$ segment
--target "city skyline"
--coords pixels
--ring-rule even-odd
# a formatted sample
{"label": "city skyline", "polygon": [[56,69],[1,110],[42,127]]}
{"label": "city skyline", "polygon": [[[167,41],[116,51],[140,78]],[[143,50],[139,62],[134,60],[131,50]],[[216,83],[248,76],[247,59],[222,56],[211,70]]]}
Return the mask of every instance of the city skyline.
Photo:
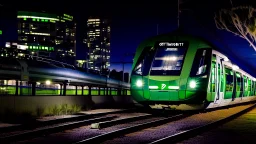
{"label": "city skyline", "polygon": [[[88,15],[100,15],[108,17],[111,17],[112,21],[111,42],[111,50],[110,67],[111,69],[115,68],[122,71],[121,61],[132,62],[132,56],[128,56],[124,57],[125,54],[131,55],[135,53],[137,47],[141,41],[149,37],[173,31],[177,29],[177,1],[174,1],[169,4],[159,3],[145,3],[145,1],[135,4],[131,2],[117,3],[114,5],[111,1],[100,3],[94,2],[89,2],[87,7],[81,3],[73,4],[73,3],[69,5],[64,3],[55,10],[60,11],[61,7],[65,7],[65,10],[74,14],[79,22],[86,22]],[[182,0],[180,7],[181,11],[180,16],[180,27],[186,32],[204,37],[210,41],[213,41],[215,45],[219,47],[226,52],[231,51],[242,61],[245,61],[248,65],[244,67],[252,66],[256,68],[256,66],[253,61],[255,60],[255,55],[250,55],[255,53],[244,40],[225,31],[218,30],[215,25],[214,20],[214,16],[217,11],[222,8],[232,8],[230,0],[220,1],[207,1],[198,0],[194,1],[188,0]],[[50,3],[45,2],[44,4],[40,3],[31,4],[27,7],[40,7],[44,9],[53,9],[56,5],[45,6]],[[240,2],[242,1],[233,0],[233,6],[238,6],[244,4],[254,4],[249,1]],[[86,51],[81,50],[77,56],[79,60]],[[131,64],[126,64],[125,69],[130,72]],[[78,42],[78,49],[83,44]],[[81,34],[78,34],[78,39],[81,39]],[[231,42],[236,40],[236,43]],[[120,64],[116,63],[120,62]]]}

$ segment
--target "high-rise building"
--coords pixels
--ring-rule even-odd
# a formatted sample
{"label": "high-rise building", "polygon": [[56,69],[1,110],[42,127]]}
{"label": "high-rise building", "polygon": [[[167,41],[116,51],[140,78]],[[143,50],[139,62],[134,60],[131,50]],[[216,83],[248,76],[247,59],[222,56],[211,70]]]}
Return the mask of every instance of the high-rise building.
{"label": "high-rise building", "polygon": [[107,70],[110,65],[110,30],[111,32],[110,25],[110,21],[107,19],[94,18],[90,17],[87,22],[87,40],[86,40],[89,51],[88,52],[87,68],[93,70],[101,72]]}
{"label": "high-rise building", "polygon": [[18,19],[18,45],[17,45],[19,49],[27,49],[33,54],[38,56],[49,57],[65,62],[69,63],[74,64],[75,60],[76,44],[76,24],[74,21],[72,16],[65,14],[60,15],[54,14],[34,12],[22,11],[18,11],[17,17]]}

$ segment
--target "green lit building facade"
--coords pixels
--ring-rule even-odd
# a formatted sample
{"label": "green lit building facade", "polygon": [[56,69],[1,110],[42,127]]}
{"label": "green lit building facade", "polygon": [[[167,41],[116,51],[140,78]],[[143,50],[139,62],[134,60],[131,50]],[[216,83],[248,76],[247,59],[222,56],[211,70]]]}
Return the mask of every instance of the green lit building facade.
{"label": "green lit building facade", "polygon": [[52,58],[58,60],[69,63],[74,64],[75,60],[76,48],[76,24],[74,21],[72,16],[65,14],[61,15],[45,13],[33,12],[22,11],[18,11],[17,15],[18,23],[18,39],[17,44],[18,42],[17,48],[26,50],[30,51],[30,54],[46,57]]}

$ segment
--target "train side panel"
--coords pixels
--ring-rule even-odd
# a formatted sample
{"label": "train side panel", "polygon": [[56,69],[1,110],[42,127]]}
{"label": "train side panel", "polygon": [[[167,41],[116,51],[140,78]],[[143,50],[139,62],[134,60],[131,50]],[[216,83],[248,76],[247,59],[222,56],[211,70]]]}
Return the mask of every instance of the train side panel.
{"label": "train side panel", "polygon": [[[255,94],[255,90],[256,86],[255,82],[255,78],[239,68],[233,63],[223,54],[215,50],[216,48],[206,41],[190,36],[185,36],[168,34],[166,35],[157,36],[144,41],[142,43],[137,50],[132,68],[131,83],[131,94],[137,102],[147,105],[165,105],[164,107],[170,107],[174,105],[176,109],[184,109],[207,108],[217,107],[227,105],[249,101],[256,99]],[[186,40],[189,44],[186,53],[171,53],[167,52],[167,48],[181,50],[177,47],[175,47],[175,43],[186,42]],[[162,54],[158,54],[160,48],[155,44],[159,44],[167,43],[165,49],[166,52],[162,52]],[[172,70],[176,70],[177,64],[181,73],[176,73]],[[158,60],[159,66],[155,66],[156,59]],[[178,62],[176,61],[181,60],[182,66]],[[168,60],[164,58],[168,56]],[[172,64],[177,62],[175,66]],[[172,72],[167,72],[171,70]]]}

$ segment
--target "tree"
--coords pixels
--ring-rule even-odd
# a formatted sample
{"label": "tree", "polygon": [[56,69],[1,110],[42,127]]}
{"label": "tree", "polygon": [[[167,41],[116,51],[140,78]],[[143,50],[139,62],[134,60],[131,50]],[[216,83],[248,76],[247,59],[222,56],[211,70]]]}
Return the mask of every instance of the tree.
{"label": "tree", "polygon": [[117,71],[114,69],[110,72],[109,77],[115,79],[117,78]]}
{"label": "tree", "polygon": [[250,6],[239,6],[241,7],[236,7],[229,9],[231,10],[224,9],[220,10],[217,14],[216,13],[214,18],[215,22],[217,28],[223,30],[223,29],[236,35],[237,36],[239,36],[244,39],[249,43],[251,47],[253,47],[256,52],[256,9]]}

